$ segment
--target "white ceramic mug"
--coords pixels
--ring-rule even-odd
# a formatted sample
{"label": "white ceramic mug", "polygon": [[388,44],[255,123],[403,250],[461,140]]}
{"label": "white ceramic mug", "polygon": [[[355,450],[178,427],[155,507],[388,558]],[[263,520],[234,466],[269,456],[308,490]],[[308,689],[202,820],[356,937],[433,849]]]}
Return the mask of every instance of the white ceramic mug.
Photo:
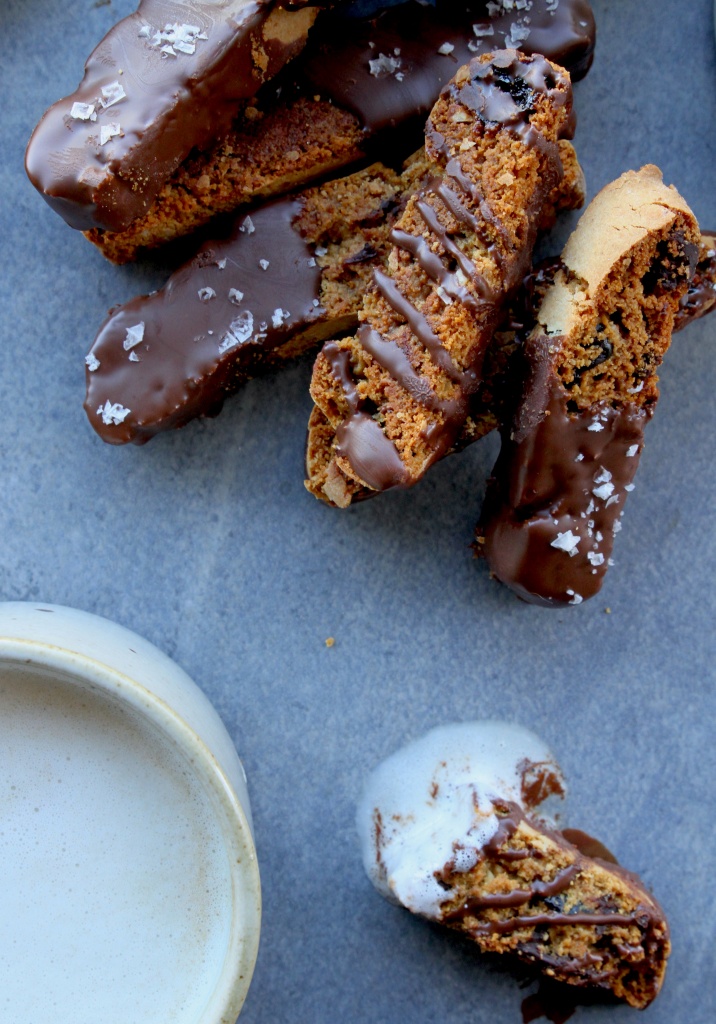
{"label": "white ceramic mug", "polygon": [[0,603],[0,862],[3,868],[0,904],[0,1019],[6,1024],[167,1024],[233,1024],[243,1003],[253,972],[259,941],[261,898],[245,773],[229,735],[212,705],[182,669],[146,640],[112,622],[81,611],[36,603]]}

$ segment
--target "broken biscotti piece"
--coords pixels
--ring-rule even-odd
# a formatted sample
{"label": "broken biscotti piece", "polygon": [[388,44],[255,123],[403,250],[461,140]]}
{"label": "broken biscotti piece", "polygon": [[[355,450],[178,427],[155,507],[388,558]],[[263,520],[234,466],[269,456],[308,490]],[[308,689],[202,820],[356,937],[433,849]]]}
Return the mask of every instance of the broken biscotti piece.
{"label": "broken biscotti piece", "polygon": [[410,0],[374,19],[345,18],[341,12],[322,14],[303,52],[281,77],[260,92],[243,111],[237,104],[237,115],[229,130],[211,137],[208,147],[195,149],[162,186],[150,208],[122,230],[91,230],[88,235],[108,259],[120,264],[135,259],[140,249],[163,245],[206,224],[212,217],[290,191],[372,159],[399,167],[405,157],[421,145],[425,118],[457,67],[481,53],[505,46],[519,46],[523,51],[541,53],[579,77],[590,68],[595,38],[594,18],[588,0],[533,0],[528,7],[476,3],[429,6]]}
{"label": "broken biscotti piece", "polygon": [[312,414],[308,437],[307,486],[313,494],[340,508],[373,492],[415,484],[435,461],[451,450],[466,421],[470,398],[479,387],[483,354],[510,297],[527,273],[542,211],[563,173],[557,140],[572,133],[571,88],[568,74],[539,56],[528,57],[509,50],[485,55],[459,70],[434,107],[426,128],[426,153],[436,167],[435,176],[412,197],[390,236],[393,244],[386,271],[376,269],[364,302],[357,336],[325,344],[314,369],[311,392],[318,411]]}
{"label": "broken biscotti piece", "polygon": [[[87,414],[94,429],[109,443],[144,442],[160,431],[180,426],[197,416],[218,413],[225,399],[247,379],[296,356],[341,331],[355,330],[360,306],[374,266],[384,265],[390,246],[390,232],[409,194],[433,172],[422,150],[412,157],[401,175],[380,164],[266,205],[236,223],[229,237],[206,243],[192,260],[175,272],[161,291],[134,299],[113,311],[100,330],[87,358]],[[583,176],[570,142],[560,141],[560,155],[567,170],[545,210],[545,227],[551,226],[556,210],[581,206],[583,199]]]}
{"label": "broken biscotti piece", "polygon": [[565,789],[563,775],[547,747],[533,734],[514,724],[485,721],[438,727],[388,758],[370,775],[358,806],[357,821],[365,870],[383,896],[422,916],[460,931],[486,952],[503,954],[539,967],[549,978],[588,990],[602,989],[638,1008],[645,1008],[660,991],[670,950],[668,926],[662,910],[637,877],[621,868],[604,846],[577,830],[558,831],[557,819]]}
{"label": "broken biscotti piece", "polygon": [[478,531],[478,543],[493,575],[527,601],[548,605],[578,604],[598,591],[610,561],[611,550],[643,446],[643,431],[658,398],[656,371],[670,343],[674,320],[699,256],[700,232],[692,212],[675,189],[664,185],[658,168],[648,165],[637,172],[628,172],[601,191],[586,210],[562,255],[562,264],[540,307],[537,324],[520,353],[523,375],[515,411],[502,431],[502,447],[489,484]]}
{"label": "broken biscotti piece", "polygon": [[[316,14],[310,7],[290,13],[272,0],[231,0],[168,4],[159,0],[142,0],[137,11],[113,27],[88,59],[83,80],[74,93],[52,105],[31,137],[26,156],[27,174],[46,200],[74,228],[120,231],[146,212],[168,179],[194,148],[203,148],[228,130],[241,104],[302,49]],[[178,21],[166,23],[172,12]]]}

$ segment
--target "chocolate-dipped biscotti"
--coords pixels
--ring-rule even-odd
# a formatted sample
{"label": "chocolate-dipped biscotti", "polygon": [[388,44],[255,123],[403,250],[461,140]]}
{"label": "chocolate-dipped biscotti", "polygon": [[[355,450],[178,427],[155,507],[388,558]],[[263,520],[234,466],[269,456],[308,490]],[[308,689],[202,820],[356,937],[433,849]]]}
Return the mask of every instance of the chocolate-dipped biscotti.
{"label": "chocolate-dipped biscotti", "polygon": [[[428,6],[409,0],[376,18],[355,20],[343,16],[344,3],[334,11],[321,15],[302,54],[278,77],[247,103],[237,103],[231,126],[214,118],[213,107],[203,110],[210,139],[193,143],[195,149],[166,177],[145,211],[122,210],[123,224],[86,221],[89,237],[110,260],[120,263],[135,259],[139,249],[159,246],[200,227],[216,215],[296,189],[360,163],[377,160],[399,167],[405,158],[422,144],[424,121],[441,90],[458,68],[476,55],[505,46],[543,55],[580,77],[591,64],[595,38],[594,18],[588,0],[531,0],[529,5],[474,2]],[[104,160],[107,147],[100,147],[97,159]]]}
{"label": "chocolate-dipped biscotti", "polygon": [[[356,329],[362,299],[375,267],[384,265],[390,248],[390,232],[411,193],[434,172],[422,149],[409,160],[401,175],[380,164],[271,203],[238,220],[227,237],[206,243],[192,260],[175,272],[162,290],[117,307],[102,326],[86,359],[87,393],[85,407],[92,426],[108,443],[144,442],[158,432],[180,426],[197,416],[218,413],[225,399],[247,379],[317,346],[329,336]],[[584,194],[583,176],[570,142],[564,140],[558,145],[565,172],[543,212],[542,228],[550,227],[558,209],[581,207]]]}
{"label": "chocolate-dipped biscotti", "polygon": [[664,185],[657,167],[649,166],[627,173],[601,191],[586,210],[562,255],[562,264],[540,307],[537,325],[520,351],[522,374],[517,403],[502,429],[502,447],[488,487],[477,538],[492,574],[526,600],[547,605],[579,604],[600,589],[639,459],[643,446],[643,432],[658,399],[657,370],[670,342],[675,319],[699,258],[701,238],[693,213],[675,189]]}
{"label": "chocolate-dipped biscotti", "polygon": [[603,990],[637,1008],[645,1008],[661,990],[670,949],[669,930],[663,911],[638,877],[620,867],[605,846],[578,830],[561,830],[561,804],[566,790],[563,775],[548,748],[534,735],[518,725],[488,721],[440,726],[387,758],[368,778],[358,807],[357,822],[366,872],[382,896],[425,918],[460,931],[482,950],[534,965],[550,978],[587,991]]}
{"label": "chocolate-dipped biscotti", "polygon": [[471,399],[480,387],[482,362],[487,344],[502,318],[508,301],[528,271],[542,210],[563,173],[557,141],[573,132],[569,74],[539,56],[528,57],[511,50],[484,55],[459,70],[433,109],[426,130],[426,153],[437,169],[434,177],[409,200],[390,237],[393,244],[386,270],[376,269],[364,301],[358,335],[325,344],[316,362],[311,387],[316,409],[311,417],[307,452],[308,490],[334,506],[345,507],[353,500],[394,487],[414,485],[434,462],[452,449],[464,428]]}
{"label": "chocolate-dipped biscotti", "polygon": [[142,0],[137,11],[114,26],[86,61],[84,78],[74,93],[51,106],[33,133],[26,154],[26,168],[31,180],[47,201],[72,227],[120,232],[148,210],[167,181],[193,149],[202,149],[228,130],[238,111],[257,90],[303,48],[316,11],[308,7],[291,13],[273,0],[234,0],[168,4],[159,0]]}

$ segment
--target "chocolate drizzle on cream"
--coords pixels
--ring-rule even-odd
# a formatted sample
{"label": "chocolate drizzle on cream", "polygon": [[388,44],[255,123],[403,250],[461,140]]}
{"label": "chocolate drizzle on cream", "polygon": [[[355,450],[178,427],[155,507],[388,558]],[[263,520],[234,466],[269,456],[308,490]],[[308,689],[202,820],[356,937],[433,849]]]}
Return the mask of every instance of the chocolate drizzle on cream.
{"label": "chocolate drizzle on cream", "polygon": [[[94,429],[110,444],[143,443],[161,430],[181,426],[197,415],[218,413],[227,394],[236,389],[236,382],[259,371],[262,362],[270,362],[272,351],[290,340],[295,333],[319,322],[325,314],[319,302],[321,273],[311,247],[293,224],[303,207],[300,199],[286,198],[267,205],[238,221],[228,239],[204,245],[195,258],[175,272],[161,291],[134,299],[113,312],[100,330],[88,356],[86,412]],[[128,414],[118,423],[102,413],[108,403],[111,410],[118,403]],[[142,330],[129,336],[131,341],[141,334],[139,341],[126,348],[127,333],[141,323]]]}
{"label": "chocolate drizzle on cream", "polygon": [[[73,94],[52,105],[36,128],[26,152],[26,169],[34,185],[73,228],[121,230],[148,209],[162,186],[191,150],[204,148],[228,129],[242,103],[301,49],[314,16],[309,10],[292,13],[273,11],[273,0],[229,0],[223,3],[197,2],[168,5],[160,0],[142,0],[137,11],[115,25],[86,61],[84,79]],[[170,6],[178,19],[184,14],[190,24],[166,24]]]}
{"label": "chocolate drizzle on cream", "polygon": [[[426,377],[417,373],[396,335],[384,337],[371,326],[362,326],[357,337],[367,352],[423,407],[434,414],[423,433],[427,451],[422,473],[453,446],[465,420],[470,396],[478,389],[485,347],[500,318],[502,306],[526,273],[536,235],[536,217],[528,210],[528,236],[517,254],[507,232],[461,164],[459,153],[450,153],[445,140],[429,120],[426,132],[429,153],[445,167],[444,177],[429,181],[416,196],[415,206],[429,236],[445,255],[438,255],[424,236],[411,235],[400,227],[390,233],[394,245],[414,257],[444,303],[461,302],[475,318],[475,341],[468,366],[458,366],[423,312],[416,307],[383,270],[374,270],[374,287],[387,305],[409,329],[431,362],[444,376],[448,397],[438,396]],[[443,92],[457,109],[467,110],[489,131],[507,131],[540,155],[540,188],[535,190],[531,204],[536,211],[563,172],[557,146],[530,124],[537,95],[547,96],[555,109],[569,105],[571,94],[567,78],[540,56],[525,58],[510,50],[493,54],[489,62],[471,61],[467,80],[449,84]],[[405,470],[398,474],[395,459],[400,457],[394,444],[365,446],[365,410],[348,402],[350,414],[337,429],[337,453],[346,459],[359,479],[374,491],[414,483]],[[454,238],[438,214],[442,206],[461,228],[476,235],[494,269],[495,282],[488,280]],[[369,434],[374,437],[381,426],[373,419]],[[569,117],[564,134],[571,133],[573,126]],[[451,271],[445,261],[451,261],[457,269]],[[382,460],[389,455],[390,467]],[[470,205],[481,212],[478,218]],[[342,376],[335,377],[345,387]]]}

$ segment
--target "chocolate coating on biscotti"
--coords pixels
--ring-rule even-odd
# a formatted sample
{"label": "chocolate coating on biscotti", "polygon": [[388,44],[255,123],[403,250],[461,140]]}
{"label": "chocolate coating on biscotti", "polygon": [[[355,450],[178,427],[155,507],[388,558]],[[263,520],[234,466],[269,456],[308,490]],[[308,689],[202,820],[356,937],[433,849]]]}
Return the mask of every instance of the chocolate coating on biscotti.
{"label": "chocolate coating on biscotti", "polygon": [[115,25],[88,59],[83,80],[74,93],[51,106],[35,130],[26,153],[27,173],[48,202],[73,228],[121,230],[146,211],[162,185],[194,148],[202,149],[228,129],[240,105],[302,48],[315,15],[308,9],[292,14],[275,7],[272,0],[233,0],[229,2],[167,3],[162,0],[142,0],[137,11]]}
{"label": "chocolate coating on biscotti", "polygon": [[442,90],[458,68],[480,54],[503,48],[515,48],[527,54],[540,54],[569,70],[574,80],[585,75],[592,61],[595,39],[595,24],[590,4],[584,0],[562,0],[557,5],[546,0],[535,0],[528,8],[510,4],[491,16],[490,10],[502,6],[484,2],[460,4],[440,3],[435,7],[409,2],[386,12],[373,22],[348,26],[339,17],[330,18],[318,26],[300,68],[312,89],[355,114],[367,136],[426,117]]}
{"label": "chocolate coating on biscotti", "polygon": [[[394,244],[387,272],[378,269],[364,303],[363,323],[356,338],[338,345],[350,350],[351,369],[359,371],[360,382],[347,388],[344,374],[335,374],[335,355],[318,359],[312,384],[313,398],[335,428],[333,467],[328,481],[309,480],[307,486],[318,496],[343,507],[355,497],[355,484],[377,491],[414,484],[435,461],[452,448],[466,417],[469,397],[478,389],[485,346],[500,319],[503,303],[527,271],[543,203],[562,175],[557,140],[571,132],[571,90],[567,74],[541,57],[525,57],[513,51],[503,51],[474,60],[446,87],[427,124],[427,151],[436,166],[435,177],[410,200],[391,237]],[[367,431],[375,439],[378,428],[385,442],[366,444]],[[403,473],[395,473],[396,453],[403,464]]]}
{"label": "chocolate coating on biscotti", "polygon": [[[298,188],[371,157],[396,164],[422,144],[425,117],[459,64],[521,38],[520,48],[533,49],[579,76],[587,71],[594,45],[594,19],[586,0],[561,0],[554,10],[550,0],[533,0],[529,11],[515,9],[490,19],[487,3],[425,6],[411,0],[375,19],[364,21],[322,14],[302,54],[240,114],[225,137],[205,153],[192,154],[165,184],[151,208],[122,232],[91,231],[88,236],[113,262],[126,262],[136,257],[137,249],[161,245],[206,223],[213,215]],[[438,51],[446,46],[454,48],[445,54]]]}
{"label": "chocolate coating on biscotti", "polygon": [[578,604],[598,591],[610,559],[613,540],[643,445],[643,430],[658,398],[656,370],[668,348],[679,303],[687,291],[699,253],[700,234],[694,216],[675,189],[664,186],[657,168],[650,166],[626,174],[602,191],[589,206],[562,254],[562,261],[540,307],[537,325],[520,353],[527,367],[522,386],[516,389],[517,405],[502,428],[502,448],[488,489],[477,537],[493,574],[525,600],[552,606]]}
{"label": "chocolate coating on biscotti", "polygon": [[389,169],[377,165],[296,197],[276,200],[237,221],[229,237],[206,243],[192,260],[175,272],[161,291],[134,299],[113,312],[100,330],[87,358],[87,414],[94,429],[109,443],[143,443],[158,432],[180,426],[199,415],[217,414],[225,398],[243,381],[354,323],[356,304],[372,265],[387,248],[389,224],[401,199],[401,178]]}

